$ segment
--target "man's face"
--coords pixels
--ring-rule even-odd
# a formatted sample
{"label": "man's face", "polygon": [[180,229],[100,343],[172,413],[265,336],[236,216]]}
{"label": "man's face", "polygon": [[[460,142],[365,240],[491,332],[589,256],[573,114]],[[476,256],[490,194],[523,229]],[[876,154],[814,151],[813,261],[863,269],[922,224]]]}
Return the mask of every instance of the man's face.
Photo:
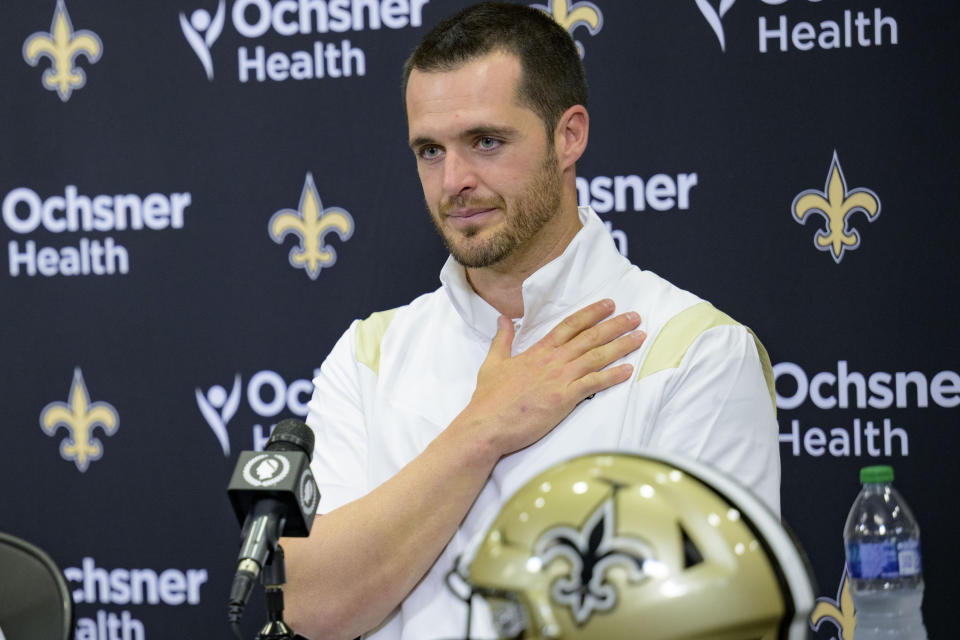
{"label": "man's face", "polygon": [[520,62],[512,55],[495,51],[452,71],[426,73],[414,69],[408,81],[406,97],[410,144],[417,157],[418,171],[432,219],[453,257],[466,267],[488,267],[508,257],[535,250],[539,232],[561,208],[561,174],[552,139],[548,139],[541,118],[530,109],[518,103],[516,91],[521,74]]}

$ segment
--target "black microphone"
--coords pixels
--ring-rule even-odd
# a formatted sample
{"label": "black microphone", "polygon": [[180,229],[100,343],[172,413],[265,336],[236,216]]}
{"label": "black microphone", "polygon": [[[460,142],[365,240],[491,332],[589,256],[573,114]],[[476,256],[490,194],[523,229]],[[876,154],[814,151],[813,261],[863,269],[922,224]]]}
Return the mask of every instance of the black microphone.
{"label": "black microphone", "polygon": [[320,498],[310,466],[314,445],[314,433],[305,423],[297,419],[287,418],[276,425],[263,452],[247,451],[241,452],[228,488],[228,495],[238,520],[242,525],[241,537],[242,543],[236,572],[230,592],[230,618],[232,622],[238,622],[260,572],[277,548],[280,537],[305,537],[309,535]]}

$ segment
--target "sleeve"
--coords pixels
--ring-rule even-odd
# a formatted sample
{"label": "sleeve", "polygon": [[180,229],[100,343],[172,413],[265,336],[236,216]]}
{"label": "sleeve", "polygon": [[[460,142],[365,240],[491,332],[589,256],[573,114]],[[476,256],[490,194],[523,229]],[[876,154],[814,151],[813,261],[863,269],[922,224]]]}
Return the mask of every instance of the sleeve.
{"label": "sleeve", "polygon": [[672,452],[696,459],[734,478],[757,494],[776,514],[780,514],[780,482],[779,429],[776,417],[772,373],[766,352],[750,330],[732,322],[706,329],[693,340],[665,383],[652,444],[656,449]]}
{"label": "sleeve", "polygon": [[362,370],[355,357],[355,336],[359,322],[355,321],[338,341],[322,365],[319,374],[314,380],[314,391],[308,406],[307,425],[313,429],[316,439],[311,469],[316,479],[321,496],[318,513],[327,513],[367,493],[367,442],[362,390]]}

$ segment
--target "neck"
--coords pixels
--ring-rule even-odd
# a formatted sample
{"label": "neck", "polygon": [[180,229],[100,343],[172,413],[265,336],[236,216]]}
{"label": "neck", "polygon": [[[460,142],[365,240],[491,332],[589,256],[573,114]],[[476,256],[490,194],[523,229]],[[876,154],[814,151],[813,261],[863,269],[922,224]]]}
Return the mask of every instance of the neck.
{"label": "neck", "polygon": [[467,279],[476,293],[498,311],[511,318],[521,318],[524,313],[522,286],[524,281],[542,267],[561,255],[582,226],[579,219],[575,189],[571,195],[566,189],[559,213],[530,242],[496,264],[488,267],[466,269]]}

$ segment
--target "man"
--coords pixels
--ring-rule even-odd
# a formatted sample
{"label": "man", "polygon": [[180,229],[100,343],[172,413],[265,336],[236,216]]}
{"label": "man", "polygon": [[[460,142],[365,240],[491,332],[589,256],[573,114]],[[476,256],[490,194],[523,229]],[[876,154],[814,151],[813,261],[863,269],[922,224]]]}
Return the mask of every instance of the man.
{"label": "man", "polygon": [[779,458],[768,360],[749,332],[696,297],[621,258],[599,217],[576,202],[575,163],[586,147],[589,127],[584,72],[572,38],[544,13],[518,5],[483,4],[465,10],[437,26],[415,50],[405,68],[405,99],[411,143],[430,214],[452,255],[440,274],[443,287],[402,307],[353,323],[324,362],[307,419],[318,435],[314,466],[323,496],[320,515],[309,539],[284,541],[289,571],[287,590],[288,619],[298,632],[314,638],[438,639],[462,636],[466,608],[447,588],[443,579],[471,538],[483,530],[509,495],[541,470],[586,451],[651,448],[694,457],[732,475],[759,493],[775,511],[779,508]]}

